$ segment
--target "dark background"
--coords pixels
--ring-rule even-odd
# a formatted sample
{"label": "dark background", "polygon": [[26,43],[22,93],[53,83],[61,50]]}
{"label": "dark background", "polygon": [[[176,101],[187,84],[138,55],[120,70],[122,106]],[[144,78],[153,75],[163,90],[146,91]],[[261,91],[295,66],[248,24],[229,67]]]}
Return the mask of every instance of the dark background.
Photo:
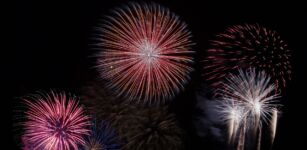
{"label": "dark background", "polygon": [[[95,27],[103,15],[109,14],[109,10],[126,2],[125,0],[116,0],[68,1],[27,1],[14,1],[14,17],[13,44],[4,56],[9,61],[5,61],[6,75],[3,79],[9,83],[5,88],[4,94],[8,96],[2,99],[5,125],[4,143],[9,145],[8,149],[18,149],[19,137],[14,125],[16,124],[13,113],[20,101],[19,97],[40,90],[58,89],[74,93],[89,80],[97,78],[97,74],[94,68],[95,60],[90,57],[94,52],[90,47]],[[187,132],[187,149],[214,149],[217,144],[209,139],[203,140],[196,137],[191,124],[194,102],[194,90],[200,87],[202,82],[199,59],[200,61],[208,45],[208,41],[215,34],[232,25],[246,23],[257,23],[277,31],[288,44],[293,53],[293,80],[289,83],[281,103],[284,104],[282,116],[279,123],[274,149],[303,149],[307,147],[303,139],[307,139],[306,132],[305,104],[307,99],[305,95],[306,85],[305,81],[307,65],[306,51],[307,19],[306,7],[302,4],[294,4],[276,2],[270,4],[266,2],[234,3],[223,3],[213,4],[201,1],[195,1],[158,0],[157,2],[169,8],[181,17],[187,24],[193,35],[193,41],[197,44],[194,48],[197,53],[194,66],[195,70],[192,74],[192,78],[185,91],[175,98],[172,107],[182,126]]]}

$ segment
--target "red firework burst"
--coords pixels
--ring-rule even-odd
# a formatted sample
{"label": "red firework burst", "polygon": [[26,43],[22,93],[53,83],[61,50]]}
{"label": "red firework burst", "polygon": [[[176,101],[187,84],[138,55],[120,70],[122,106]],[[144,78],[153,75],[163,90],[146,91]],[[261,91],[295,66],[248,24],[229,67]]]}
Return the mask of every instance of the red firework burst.
{"label": "red firework burst", "polygon": [[111,17],[107,17],[100,29],[101,33],[99,47],[101,51],[98,56],[98,67],[102,78],[108,80],[108,86],[116,90],[119,95],[131,100],[142,101],[146,103],[159,103],[162,101],[168,100],[174,96],[177,92],[183,89],[183,84],[189,79],[188,74],[193,70],[190,66],[192,59],[190,55],[192,53],[191,48],[192,44],[190,40],[191,34],[187,29],[185,23],[181,21],[177,16],[166,8],[154,3],[145,3],[141,4],[135,3],[130,3],[127,7],[116,9]]}
{"label": "red firework burst", "polygon": [[32,102],[28,100],[25,100],[25,104],[29,109],[26,113],[27,117],[26,118],[27,120],[24,124],[25,128],[25,132],[23,136],[24,149],[30,149],[31,145],[31,149],[48,150],[78,150],[78,144],[83,144],[84,140],[83,136],[89,134],[89,130],[87,128],[89,125],[88,117],[84,115],[83,108],[78,106],[78,102],[72,97],[68,98],[65,94],[59,94],[52,93],[49,95],[36,97],[37,101],[36,102]]}
{"label": "red firework burst", "polygon": [[253,25],[249,24],[239,25],[233,26],[229,28],[223,33],[217,35],[215,39],[211,43],[211,48],[207,52],[207,56],[205,60],[205,68],[204,66],[205,76],[206,80],[213,86],[219,86],[221,82],[224,77],[240,68],[244,68],[255,67],[260,70],[264,70],[266,72],[271,76],[277,87],[285,87],[287,80],[290,80],[291,78],[290,50],[288,49],[288,45],[284,42],[276,32],[263,27],[257,24]]}

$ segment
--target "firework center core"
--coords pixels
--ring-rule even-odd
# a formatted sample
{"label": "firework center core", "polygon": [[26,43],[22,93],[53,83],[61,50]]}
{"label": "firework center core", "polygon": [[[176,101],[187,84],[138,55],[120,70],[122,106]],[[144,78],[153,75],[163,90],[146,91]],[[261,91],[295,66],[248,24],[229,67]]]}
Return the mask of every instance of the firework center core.
{"label": "firework center core", "polygon": [[147,41],[149,40],[144,40],[140,45],[140,47],[139,52],[140,50],[142,60],[148,63],[149,64],[151,64],[158,56],[157,51],[157,47],[154,43]]}

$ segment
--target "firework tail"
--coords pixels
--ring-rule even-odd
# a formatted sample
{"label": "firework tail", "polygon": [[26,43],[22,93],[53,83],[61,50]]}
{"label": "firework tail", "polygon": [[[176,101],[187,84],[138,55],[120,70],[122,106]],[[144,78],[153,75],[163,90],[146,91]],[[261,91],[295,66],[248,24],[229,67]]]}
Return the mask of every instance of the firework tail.
{"label": "firework tail", "polygon": [[233,119],[231,119],[229,125],[229,134],[227,135],[229,135],[228,139],[228,143],[231,144],[233,143],[233,135],[235,132],[234,133],[235,127],[235,120]]}
{"label": "firework tail", "polygon": [[231,119],[229,125],[229,141],[228,139],[229,144],[234,144],[235,138],[236,138],[239,126],[239,123],[234,120],[236,119]]}
{"label": "firework tail", "polygon": [[260,128],[258,134],[257,147],[256,145],[257,149],[258,150],[262,149],[261,148],[261,142],[262,132]]}
{"label": "firework tail", "polygon": [[244,119],[240,133],[238,140],[240,141],[238,141],[237,150],[244,150],[245,139],[246,129],[246,122],[247,124],[246,119],[245,117]]}
{"label": "firework tail", "polygon": [[255,123],[253,127],[253,136],[256,140],[258,138],[256,137],[260,135],[259,134],[261,131],[259,124],[260,124],[260,114],[257,113],[255,117]]}
{"label": "firework tail", "polygon": [[273,145],[275,137],[277,124],[278,112],[277,108],[276,110],[275,108],[272,113],[271,124],[271,147]]}

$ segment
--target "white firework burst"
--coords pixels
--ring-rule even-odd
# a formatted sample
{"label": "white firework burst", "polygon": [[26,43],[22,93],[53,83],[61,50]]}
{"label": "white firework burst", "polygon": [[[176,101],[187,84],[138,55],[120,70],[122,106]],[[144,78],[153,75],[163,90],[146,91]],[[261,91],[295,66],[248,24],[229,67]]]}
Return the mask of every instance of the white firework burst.
{"label": "white firework burst", "polygon": [[235,104],[235,103],[236,102],[231,99],[226,99],[222,101],[221,102],[218,106],[217,109],[222,110],[220,111],[221,115],[221,119],[225,122],[227,122],[228,128],[228,135],[229,143],[233,143],[234,138],[235,140],[236,133],[237,133],[243,118],[244,114],[243,115],[244,111],[242,105],[238,104],[240,103]]}
{"label": "white firework burst", "polygon": [[[268,77],[265,72],[256,72],[256,68],[251,68],[245,71],[240,69],[238,75],[231,74],[223,84],[222,88],[218,90],[218,94],[222,100],[218,108],[220,109],[222,119],[227,123],[229,131],[228,130],[229,138],[230,142],[234,140],[241,130],[238,128],[244,128],[244,130],[252,130],[253,136],[260,138],[262,123],[268,124],[270,119],[273,120],[271,126],[273,131],[272,135],[275,136],[276,126],[276,119],[277,113],[276,111],[279,104],[275,103],[279,97],[279,93],[276,93],[274,84],[271,84],[269,75]],[[242,136],[239,136],[238,140],[244,140],[239,138]]]}

